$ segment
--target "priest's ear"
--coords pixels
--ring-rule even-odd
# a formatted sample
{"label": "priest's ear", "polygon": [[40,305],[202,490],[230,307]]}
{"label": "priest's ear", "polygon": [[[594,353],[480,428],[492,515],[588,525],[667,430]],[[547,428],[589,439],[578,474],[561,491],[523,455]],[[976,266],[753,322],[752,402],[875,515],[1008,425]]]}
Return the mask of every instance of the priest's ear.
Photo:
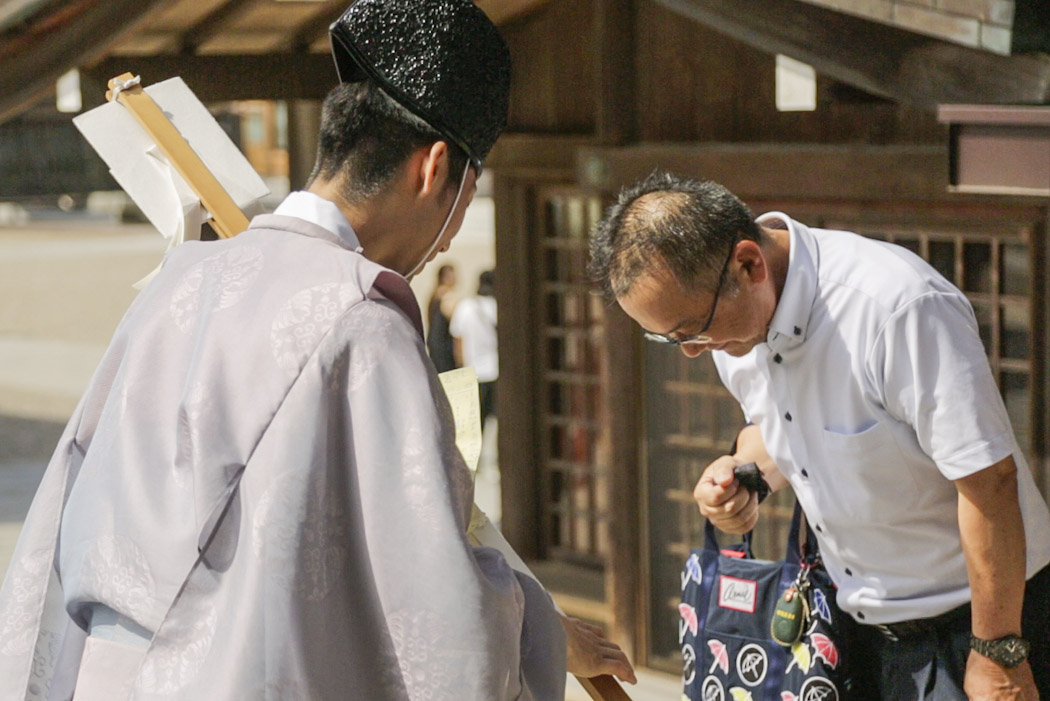
{"label": "priest's ear", "polygon": [[436,141],[417,150],[412,160],[416,173],[417,191],[421,197],[434,192],[444,194],[441,190],[451,190],[453,194],[458,190],[461,178],[464,177],[468,160],[466,155],[460,148],[445,141]]}
{"label": "priest's ear", "polygon": [[420,147],[412,160],[415,165],[416,174],[415,178],[418,196],[425,197],[442,190],[449,177],[448,144],[443,141],[437,141],[426,146]]}

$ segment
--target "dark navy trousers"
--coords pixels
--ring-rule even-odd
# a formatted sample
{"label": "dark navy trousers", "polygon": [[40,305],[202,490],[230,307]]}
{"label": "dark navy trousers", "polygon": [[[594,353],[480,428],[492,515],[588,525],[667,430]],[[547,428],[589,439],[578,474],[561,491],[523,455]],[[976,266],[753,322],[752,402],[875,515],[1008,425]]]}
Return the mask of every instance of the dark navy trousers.
{"label": "dark navy trousers", "polygon": [[[892,642],[875,626],[860,625],[853,654],[858,670],[854,685],[855,699],[866,701],[966,701],[963,685],[966,663],[969,655],[970,615],[957,616],[927,633]],[[1022,635],[1032,644],[1029,660],[1042,701],[1050,701],[1050,565],[1027,581],[1023,608]]]}

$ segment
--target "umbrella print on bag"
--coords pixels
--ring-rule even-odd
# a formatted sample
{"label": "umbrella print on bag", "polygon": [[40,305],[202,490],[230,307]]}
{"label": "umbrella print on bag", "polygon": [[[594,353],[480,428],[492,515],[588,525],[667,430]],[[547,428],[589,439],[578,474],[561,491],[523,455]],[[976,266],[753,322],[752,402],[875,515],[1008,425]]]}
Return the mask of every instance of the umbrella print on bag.
{"label": "umbrella print on bag", "polygon": [[686,623],[691,634],[695,636],[698,631],[698,620],[696,612],[693,606],[682,602],[679,606],[679,611],[682,618]]}
{"label": "umbrella print on bag", "polygon": [[824,660],[825,663],[833,669],[837,667],[839,660],[839,653],[834,643],[826,635],[815,633],[811,636],[813,647],[814,657]]}
{"label": "umbrella print on bag", "polygon": [[723,642],[716,640],[709,640],[708,645],[714,658],[714,662],[709,670],[709,674],[713,673],[717,666],[724,674],[728,674],[729,670],[729,659],[727,647]]}

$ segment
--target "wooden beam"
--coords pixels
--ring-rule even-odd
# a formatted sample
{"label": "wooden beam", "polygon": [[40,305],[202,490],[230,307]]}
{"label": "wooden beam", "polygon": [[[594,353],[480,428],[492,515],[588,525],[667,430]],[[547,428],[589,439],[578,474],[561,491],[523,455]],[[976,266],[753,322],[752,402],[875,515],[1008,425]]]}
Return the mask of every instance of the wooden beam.
{"label": "wooden beam", "polygon": [[512,133],[501,135],[486,160],[485,167],[501,175],[540,180],[544,182],[561,181],[572,181],[575,175],[577,150],[582,147],[597,145],[597,141],[592,138],[565,136],[548,136]]}
{"label": "wooden beam", "polygon": [[[0,48],[0,123],[38,102],[53,90],[57,79],[70,69],[93,60],[108,45],[129,32],[152,11],[172,2],[174,0],[78,0],[74,2],[53,4],[52,11],[30,18],[27,25],[16,33],[9,29]],[[126,70],[122,69],[107,74],[100,84],[104,86],[105,80]]]}
{"label": "wooden beam", "polygon": [[[260,55],[172,55],[135,57],[127,56],[108,57],[90,68],[82,70],[82,85],[103,84],[112,76],[128,71],[141,75],[145,82],[152,84],[170,77],[181,76],[203,102],[258,99],[322,99],[337,83],[337,76],[330,54],[285,53]],[[85,86],[85,107],[92,105],[98,96],[91,95]]]}
{"label": "wooden beam", "polygon": [[550,0],[475,0],[476,5],[484,11],[495,24],[501,24],[522,18],[549,4]]}
{"label": "wooden beam", "polygon": [[286,46],[293,52],[307,51],[310,46],[319,39],[327,37],[330,25],[341,16],[348,6],[347,0],[327,0],[311,18],[297,26],[291,34]]}
{"label": "wooden beam", "polygon": [[934,109],[938,103],[1039,104],[1050,102],[1050,56],[1003,56],[925,36],[795,0],[655,0],[655,2],[764,52],[784,54],[813,66],[817,72],[879,96]]}
{"label": "wooden beam", "polygon": [[831,191],[840,199],[873,200],[914,199],[945,199],[948,182],[948,155],[945,146],[780,145],[772,144],[643,144],[624,148],[583,147],[578,151],[577,176],[581,185],[592,190],[611,194],[659,169],[719,182],[746,201],[749,197],[778,198],[826,198]]}
{"label": "wooden beam", "polygon": [[192,54],[211,37],[220,33],[226,28],[226,24],[249,5],[257,0],[227,0],[208,13],[180,35],[177,41],[179,51],[183,54]]}

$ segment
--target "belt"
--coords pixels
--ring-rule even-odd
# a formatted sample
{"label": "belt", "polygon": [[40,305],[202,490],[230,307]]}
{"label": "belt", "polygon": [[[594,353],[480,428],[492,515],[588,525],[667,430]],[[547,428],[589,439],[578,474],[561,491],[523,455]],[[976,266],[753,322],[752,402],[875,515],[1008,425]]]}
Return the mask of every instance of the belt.
{"label": "belt", "polygon": [[969,626],[971,610],[970,604],[966,603],[937,616],[886,624],[868,624],[876,629],[892,642],[924,636],[950,628],[954,625],[964,621]]}
{"label": "belt", "polygon": [[[876,629],[892,642],[918,637],[941,631],[963,622],[968,625],[971,617],[970,603],[966,603],[939,615],[934,617],[906,621],[889,624],[863,624]],[[1047,565],[1026,581],[1025,594],[1026,598],[1038,592],[1045,592],[1050,590],[1050,565]]]}

